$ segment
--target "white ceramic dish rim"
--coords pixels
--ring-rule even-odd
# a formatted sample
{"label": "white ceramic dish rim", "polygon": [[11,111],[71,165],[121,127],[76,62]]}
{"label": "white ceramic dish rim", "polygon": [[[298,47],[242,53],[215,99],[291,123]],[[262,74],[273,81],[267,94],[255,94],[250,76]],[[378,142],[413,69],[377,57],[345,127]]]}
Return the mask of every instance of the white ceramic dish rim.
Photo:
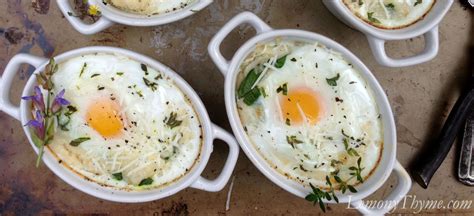
{"label": "white ceramic dish rim", "polygon": [[[454,0],[437,0],[430,12],[421,20],[407,27],[399,29],[383,29],[372,26],[353,14],[341,0],[323,0],[323,2],[330,11],[343,22],[352,27],[366,34],[369,44],[373,51],[374,56],[379,63],[385,66],[392,67],[402,67],[415,65],[432,60],[437,55],[439,48],[439,39],[438,26],[447,12],[448,12]],[[423,51],[416,55],[399,59],[392,58],[387,55],[384,47],[386,42],[390,40],[403,40],[416,37],[424,34],[425,38],[425,47]]]}
{"label": "white ceramic dish rim", "polygon": [[[358,58],[345,48],[332,40],[321,35],[305,31],[287,29],[281,30],[274,30],[252,13],[245,12],[238,15],[228,22],[214,37],[211,41],[208,48],[211,57],[225,77],[225,100],[228,117],[234,133],[241,147],[252,162],[264,175],[276,184],[291,193],[300,197],[304,197],[310,192],[310,188],[305,188],[294,181],[289,180],[272,168],[258,152],[247,136],[240,121],[239,115],[236,108],[235,93],[237,76],[239,72],[239,67],[244,58],[252,51],[257,43],[274,39],[276,37],[285,37],[302,39],[312,41],[316,41],[343,54],[361,73],[373,90],[377,102],[382,116],[382,120],[384,127],[384,148],[380,164],[372,175],[365,183],[358,187],[359,192],[354,194],[348,193],[338,196],[340,202],[351,202],[360,212],[370,214],[382,214],[388,212],[393,206],[393,205],[380,209],[370,209],[363,204],[362,200],[373,193],[380,188],[394,170],[398,178],[398,184],[392,192],[386,199],[393,200],[397,203],[406,195],[411,187],[411,180],[408,174],[396,159],[396,129],[390,105],[384,91],[370,71]],[[220,46],[224,38],[236,27],[245,23],[249,24],[256,29],[257,35],[246,42],[240,47],[234,55],[231,61],[226,60],[220,52]]]}
{"label": "white ceramic dish rim", "polygon": [[99,6],[102,15],[94,24],[87,24],[78,18],[73,16],[69,16],[68,13],[74,11],[72,6],[70,4],[69,0],[57,0],[58,5],[63,14],[66,18],[76,30],[83,34],[89,35],[90,34],[94,34],[103,30],[111,26],[115,23],[118,23],[131,26],[157,26],[177,21],[192,15],[201,10],[213,2],[213,0],[198,0],[185,8],[180,10],[164,14],[151,16],[129,13],[104,4],[101,0],[89,0],[91,4]]}
{"label": "white ceramic dish rim", "polygon": [[[188,187],[212,192],[219,191],[226,185],[232,173],[237,161],[239,150],[237,143],[234,137],[223,129],[215,125],[211,122],[205,107],[197,94],[189,85],[189,84],[171,69],[157,61],[146,56],[124,49],[112,47],[98,47],[86,47],[69,51],[55,57],[56,62],[61,62],[70,58],[86,54],[97,53],[108,53],[124,55],[150,66],[162,72],[171,78],[174,82],[190,100],[201,122],[203,135],[202,146],[199,159],[190,171],[178,180],[163,187],[144,191],[135,191],[129,192],[101,186],[96,183],[88,181],[59,164],[57,160],[48,149],[43,158],[43,163],[58,176],[66,182],[77,189],[93,196],[107,200],[112,201],[128,203],[145,202],[160,199],[174,194]],[[49,60],[27,54],[18,54],[12,58],[6,67],[3,76],[0,80],[0,109],[11,116],[20,121],[24,125],[28,122],[31,114],[30,102],[21,100],[19,107],[12,105],[9,99],[10,90],[13,79],[21,64],[26,63],[36,68],[35,73],[44,69]],[[217,178],[213,180],[209,180],[200,176],[208,162],[210,156],[213,150],[213,140],[219,139],[225,142],[229,147],[229,152],[224,166],[221,172]],[[36,85],[36,79],[31,75],[22,93],[23,96],[32,94],[34,85]],[[24,131],[35,152],[38,152],[31,139],[28,127],[23,126]]]}

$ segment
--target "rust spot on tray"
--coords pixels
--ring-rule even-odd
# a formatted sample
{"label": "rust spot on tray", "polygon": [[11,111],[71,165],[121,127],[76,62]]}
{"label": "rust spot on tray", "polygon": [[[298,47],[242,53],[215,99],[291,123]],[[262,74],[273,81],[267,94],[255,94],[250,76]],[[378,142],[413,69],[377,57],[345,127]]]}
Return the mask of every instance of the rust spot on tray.
{"label": "rust spot on tray", "polygon": [[15,215],[35,215],[39,213],[45,206],[39,201],[35,199],[33,195],[26,192],[18,189],[14,189],[15,191],[8,197],[4,203],[0,204],[0,212],[7,214],[12,213]]}
{"label": "rust spot on tray", "polygon": [[30,31],[34,32],[35,36],[31,37],[31,41],[27,44],[23,46],[20,52],[28,53],[32,47],[36,44],[40,47],[43,52],[44,56],[51,57],[54,51],[54,47],[47,38],[44,30],[40,23],[34,21],[29,19],[28,15],[23,9],[21,5],[21,0],[8,0],[8,13],[19,18],[24,27],[26,28],[27,32]]}
{"label": "rust spot on tray", "polygon": [[37,12],[41,14],[47,14],[49,10],[50,4],[50,0],[32,0],[32,6],[35,10]]}
{"label": "rust spot on tray", "polygon": [[20,42],[23,38],[24,37],[24,33],[19,30],[19,28],[15,27],[11,27],[7,29],[6,30],[4,33],[5,38],[12,44],[16,44]]}
{"label": "rust spot on tray", "polygon": [[167,208],[169,209],[165,209],[160,213],[164,216],[185,216],[189,215],[188,207],[186,203],[178,202],[174,202],[173,200],[171,207]]}

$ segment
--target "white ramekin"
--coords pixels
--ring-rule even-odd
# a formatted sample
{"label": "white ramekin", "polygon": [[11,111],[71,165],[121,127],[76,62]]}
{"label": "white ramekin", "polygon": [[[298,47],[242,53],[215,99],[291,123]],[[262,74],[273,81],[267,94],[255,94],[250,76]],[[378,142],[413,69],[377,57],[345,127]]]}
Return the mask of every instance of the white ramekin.
{"label": "white ramekin", "polygon": [[[387,98],[384,91],[370,71],[357,57],[344,47],[332,40],[321,35],[305,31],[288,29],[280,30],[275,30],[270,27],[255,15],[249,12],[243,12],[232,19],[214,36],[209,45],[208,50],[213,61],[218,67],[225,77],[225,101],[228,117],[234,133],[242,148],[248,157],[259,170],[268,178],[276,184],[296,196],[304,197],[311,192],[310,188],[302,185],[294,181],[287,178],[272,168],[258,152],[247,136],[244,130],[238,114],[236,103],[236,82],[239,71],[239,67],[244,58],[255,49],[256,44],[272,40],[278,37],[284,37],[322,43],[329,48],[341,53],[350,62],[358,69],[373,91],[382,118],[384,138],[384,147],[380,163],[371,176],[361,185],[357,187],[358,193],[348,193],[338,195],[340,202],[349,202],[361,212],[368,214],[382,214],[387,212],[406,195],[411,187],[411,179],[405,170],[396,159],[396,129],[392,112]],[[257,35],[249,40],[239,48],[233,57],[230,61],[224,58],[220,51],[220,46],[224,38],[235,28],[244,23],[250,24],[256,31]],[[393,171],[398,178],[398,184],[391,193],[387,196],[386,200],[391,200],[392,205],[387,205],[380,209],[372,209],[364,205],[362,199],[374,193],[377,189],[381,187]]]}
{"label": "white ramekin", "polygon": [[213,2],[213,0],[199,0],[184,9],[160,15],[153,16],[134,14],[130,13],[114,8],[113,6],[104,4],[102,0],[89,0],[90,4],[99,6],[102,16],[94,24],[87,24],[77,17],[68,15],[75,12],[69,0],[57,0],[57,4],[64,15],[74,28],[81,33],[87,35],[94,34],[103,30],[111,26],[115,23],[132,26],[156,26],[178,21],[194,14],[207,6]]}
{"label": "white ramekin", "polygon": [[[366,35],[374,56],[379,64],[389,67],[405,67],[427,62],[436,57],[439,49],[439,40],[438,25],[448,11],[454,0],[437,0],[428,14],[422,19],[410,26],[399,29],[383,29],[375,27],[362,20],[351,12],[343,2],[342,0],[323,0],[323,2],[330,11],[337,17],[346,24],[362,32]],[[386,41],[400,40],[404,40],[420,36],[423,35],[425,39],[425,46],[422,52],[413,56],[397,59],[392,58],[387,55],[385,48]]]}
{"label": "white ramekin", "polygon": [[[174,194],[188,187],[214,192],[222,189],[228,181],[236,164],[239,152],[239,147],[234,137],[223,129],[215,125],[211,122],[205,107],[196,92],[191,88],[187,82],[171,69],[157,61],[146,56],[124,49],[109,47],[86,47],[70,51],[54,57],[59,63],[74,57],[86,54],[97,53],[113,53],[127,56],[137,61],[148,65],[162,72],[171,78],[174,82],[190,100],[201,122],[203,134],[203,142],[199,158],[191,171],[190,171],[178,180],[164,187],[150,190],[129,192],[110,188],[88,181],[61,165],[50,151],[46,149],[43,157],[43,161],[49,169],[66,182],[77,189],[96,197],[112,201],[130,203],[151,201],[163,198]],[[27,54],[18,54],[12,58],[6,67],[3,76],[0,80],[0,110],[1,110],[18,120],[24,125],[28,122],[31,116],[31,109],[30,102],[22,100],[19,107],[12,104],[9,99],[10,91],[13,79],[21,64],[28,64],[36,68],[34,75],[44,69],[49,60],[44,58],[34,56]],[[219,176],[213,180],[209,180],[200,176],[206,165],[213,150],[213,142],[216,138],[222,140],[229,146],[229,153],[224,166]],[[29,79],[22,93],[23,96],[32,95],[33,89],[37,82],[33,74]],[[29,128],[24,126],[24,131],[34,150],[38,153],[38,150],[32,142]]]}

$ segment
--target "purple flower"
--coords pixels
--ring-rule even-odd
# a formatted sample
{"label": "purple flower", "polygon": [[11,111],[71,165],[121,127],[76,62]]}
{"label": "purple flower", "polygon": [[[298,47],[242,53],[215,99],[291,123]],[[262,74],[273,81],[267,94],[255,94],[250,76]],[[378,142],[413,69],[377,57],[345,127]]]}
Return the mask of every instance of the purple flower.
{"label": "purple flower", "polygon": [[55,98],[51,106],[51,109],[52,113],[56,113],[61,110],[62,106],[65,106],[70,104],[71,103],[67,100],[63,98],[65,91],[64,89],[58,93]]}
{"label": "purple flower", "polygon": [[45,105],[43,97],[43,95],[40,88],[37,86],[35,86],[34,91],[35,89],[35,94],[31,96],[26,96],[21,98],[24,100],[32,100],[33,103],[36,109],[41,111],[44,112],[45,110]]}
{"label": "purple flower", "polygon": [[39,139],[44,140],[45,136],[45,129],[44,120],[40,110],[38,110],[37,109],[35,118],[34,120],[30,120],[25,126],[27,126],[31,127],[35,129],[35,133]]}

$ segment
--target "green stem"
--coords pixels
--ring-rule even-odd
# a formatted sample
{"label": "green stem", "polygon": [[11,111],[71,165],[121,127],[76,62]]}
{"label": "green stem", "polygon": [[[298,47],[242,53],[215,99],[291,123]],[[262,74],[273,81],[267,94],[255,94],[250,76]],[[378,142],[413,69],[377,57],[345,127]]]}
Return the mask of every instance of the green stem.
{"label": "green stem", "polygon": [[39,165],[41,161],[41,159],[44,153],[44,140],[39,149],[39,151],[38,156],[36,162],[36,167],[39,167]]}

